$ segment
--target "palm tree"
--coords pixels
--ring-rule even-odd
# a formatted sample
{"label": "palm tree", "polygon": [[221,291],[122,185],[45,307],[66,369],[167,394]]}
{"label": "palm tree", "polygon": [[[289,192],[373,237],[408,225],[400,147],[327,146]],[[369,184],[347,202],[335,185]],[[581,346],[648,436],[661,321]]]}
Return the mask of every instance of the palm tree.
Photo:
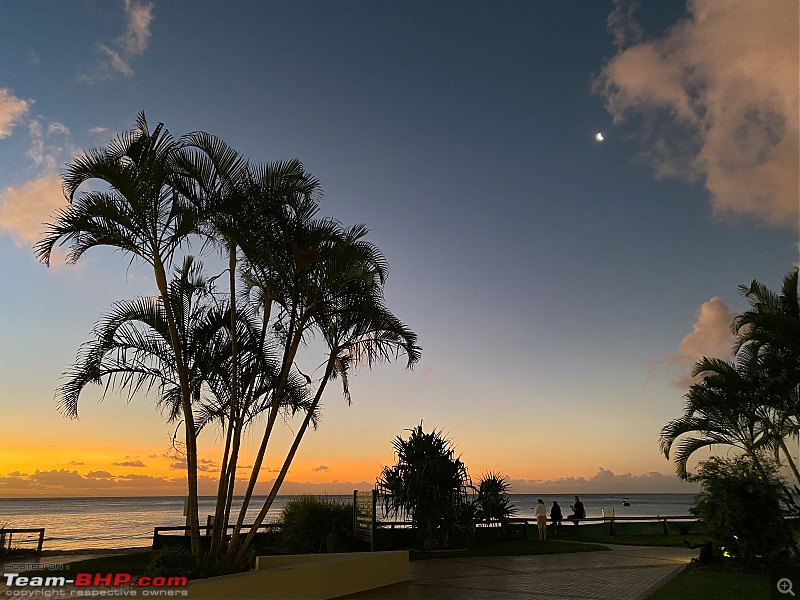
{"label": "palm tree", "polygon": [[748,286],[740,286],[740,290],[747,299],[751,308],[735,318],[731,328],[738,338],[733,350],[752,360],[756,360],[760,368],[765,369],[770,377],[770,387],[782,400],[784,412],[792,416],[796,424],[800,425],[800,296],[798,292],[798,269],[794,269],[784,278],[780,294],[776,294],[755,280]]}
{"label": "palm tree", "polygon": [[[93,149],[80,155],[69,164],[63,178],[68,207],[59,210],[54,223],[48,225],[44,236],[35,246],[36,257],[49,266],[53,248],[57,245],[69,245],[68,262],[75,263],[91,248],[98,246],[111,246],[127,252],[151,266],[164,307],[180,390],[181,410],[184,422],[187,468],[189,523],[193,555],[198,563],[202,552],[197,510],[197,456],[189,376],[182,353],[182,341],[168,298],[167,274],[175,252],[198,227],[198,211],[176,191],[174,158],[179,146],[160,123],[151,134],[143,112],[137,116],[137,129],[117,136],[105,149]],[[109,189],[102,191],[79,191],[80,185],[92,180],[105,182]]]}
{"label": "palm tree", "polygon": [[[113,389],[126,389],[130,400],[138,391],[158,390],[159,404],[171,422],[180,417],[180,391],[174,357],[169,344],[169,332],[164,305],[160,298],[142,297],[134,300],[117,302],[95,327],[92,340],[82,346],[75,364],[57,393],[60,408],[68,417],[76,417],[80,395],[89,384],[105,384],[103,395]],[[229,421],[231,353],[229,307],[216,302],[202,273],[202,267],[189,256],[170,282],[168,295],[183,342],[183,355],[188,370],[194,410],[195,434],[214,423],[221,423],[224,431]],[[242,379],[255,381],[247,401],[241,405],[241,420],[244,428],[272,404],[266,400],[274,389],[278,369],[260,335],[261,324],[245,309],[237,319],[241,349],[240,367]],[[287,386],[283,411],[313,411],[303,381],[293,376]],[[226,490],[222,495],[226,516],[230,511],[230,499]]]}
{"label": "palm tree", "polygon": [[686,480],[689,476],[687,464],[692,454],[702,448],[717,444],[737,447],[751,457],[757,466],[761,467],[761,453],[765,451],[777,451],[785,431],[776,431],[777,421],[770,412],[765,392],[764,380],[747,365],[730,363],[719,359],[704,358],[695,365],[693,375],[702,377],[701,381],[691,386],[686,396],[684,415],[668,423],[661,431],[661,449],[668,460],[674,449],[674,459],[677,475]]}
{"label": "palm tree", "polygon": [[349,373],[353,365],[371,367],[375,362],[387,361],[405,354],[407,359],[407,368],[411,368],[420,359],[420,348],[416,345],[417,337],[385,307],[383,297],[383,284],[385,280],[385,261],[378,248],[362,239],[368,231],[362,226],[356,226],[344,232],[340,241],[334,245],[326,259],[321,262],[315,282],[315,292],[307,294],[308,309],[316,329],[322,333],[329,350],[324,373],[318,384],[315,395],[269,494],[245,539],[236,551],[236,560],[243,559],[277,494],[309,425],[314,425],[321,398],[328,382],[337,376],[341,381],[345,398],[350,404]]}

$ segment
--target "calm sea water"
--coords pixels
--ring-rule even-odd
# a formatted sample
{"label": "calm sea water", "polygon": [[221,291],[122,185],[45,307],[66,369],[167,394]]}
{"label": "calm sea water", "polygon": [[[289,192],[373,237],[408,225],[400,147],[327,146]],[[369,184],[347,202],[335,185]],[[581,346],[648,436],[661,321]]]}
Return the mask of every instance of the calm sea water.
{"label": "calm sea water", "polygon": [[[46,527],[44,550],[61,550],[150,546],[155,526],[184,526],[183,497],[134,497],[130,498],[58,498],[0,499],[0,525],[11,528]],[[694,494],[587,494],[581,496],[589,517],[601,515],[601,511],[613,508],[618,516],[687,515],[694,498]],[[558,501],[565,516],[569,513],[569,505],[574,502],[573,494],[539,495],[512,494],[511,498],[518,511],[516,517],[532,517],[537,498],[542,498],[549,509],[553,500]],[[284,506],[294,496],[278,496],[267,516],[268,521],[275,520]],[[205,522],[204,515],[214,513],[215,498],[203,496],[200,500],[201,524]],[[248,514],[248,523],[254,519],[263,501],[264,497],[255,499]],[[352,496],[328,496],[346,501],[352,500]],[[623,498],[630,503],[630,507],[623,507]],[[24,534],[13,538],[25,540]]]}

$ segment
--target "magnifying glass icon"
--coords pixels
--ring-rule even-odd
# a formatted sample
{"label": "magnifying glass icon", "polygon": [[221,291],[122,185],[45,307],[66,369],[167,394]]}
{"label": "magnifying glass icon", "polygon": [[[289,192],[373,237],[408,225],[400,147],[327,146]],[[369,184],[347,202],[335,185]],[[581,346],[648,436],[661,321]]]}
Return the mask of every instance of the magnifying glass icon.
{"label": "magnifying glass icon", "polygon": [[795,597],[795,593],[793,591],[793,584],[791,580],[787,578],[780,578],[777,583],[777,588],[780,594],[789,594],[793,597]]}

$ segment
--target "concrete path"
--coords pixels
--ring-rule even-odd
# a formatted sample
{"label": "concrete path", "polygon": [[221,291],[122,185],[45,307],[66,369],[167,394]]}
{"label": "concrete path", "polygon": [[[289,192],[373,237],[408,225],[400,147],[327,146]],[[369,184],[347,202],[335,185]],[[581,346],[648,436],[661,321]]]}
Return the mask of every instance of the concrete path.
{"label": "concrete path", "polygon": [[352,600],[465,600],[490,598],[494,600],[526,600],[531,599],[554,600],[642,600],[683,568],[699,551],[685,548],[646,547],[607,545],[612,551],[528,556],[494,557],[414,561],[410,565],[410,581],[343,597]]}

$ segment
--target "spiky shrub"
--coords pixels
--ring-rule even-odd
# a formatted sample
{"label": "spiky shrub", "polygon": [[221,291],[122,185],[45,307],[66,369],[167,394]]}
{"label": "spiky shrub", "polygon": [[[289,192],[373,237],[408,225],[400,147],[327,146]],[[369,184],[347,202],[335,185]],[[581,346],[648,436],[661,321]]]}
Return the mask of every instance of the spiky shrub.
{"label": "spiky shrub", "polygon": [[705,523],[707,532],[717,548],[734,561],[749,565],[774,563],[786,558],[793,543],[790,532],[782,515],[785,493],[775,467],[764,461],[768,467],[757,464],[750,457],[742,456],[734,459],[725,459],[714,457],[700,463],[698,474],[689,479],[702,484],[702,489],[690,511]]}
{"label": "spiky shrub", "polygon": [[277,521],[281,529],[280,542],[283,548],[291,553],[327,553],[347,550],[351,547],[352,535],[353,507],[351,503],[346,503],[324,496],[303,495],[288,502],[283,509]]}
{"label": "spiky shrub", "polygon": [[476,516],[478,520],[486,523],[497,522],[504,524],[516,513],[516,509],[512,504],[509,496],[511,489],[510,484],[505,476],[491,471],[483,475],[477,487],[476,510]]}
{"label": "spiky shrub", "polygon": [[449,439],[440,431],[425,433],[420,425],[411,430],[409,438],[396,437],[393,444],[397,460],[396,466],[385,466],[378,481],[387,513],[394,515],[410,515],[413,525],[417,530],[425,548],[447,547],[458,538],[466,517],[464,507],[469,504],[468,497],[471,482],[465,465],[456,455]]}

